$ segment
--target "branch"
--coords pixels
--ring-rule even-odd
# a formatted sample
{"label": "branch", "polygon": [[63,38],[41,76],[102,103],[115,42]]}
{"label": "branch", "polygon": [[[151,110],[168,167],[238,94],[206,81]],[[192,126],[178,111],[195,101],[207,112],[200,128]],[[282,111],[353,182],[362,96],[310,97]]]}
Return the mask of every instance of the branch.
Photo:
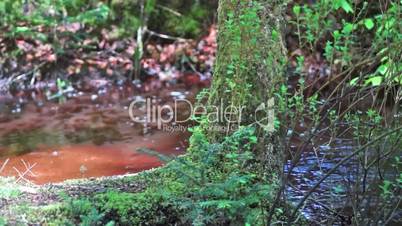
{"label": "branch", "polygon": [[189,41],[192,39],[187,39],[178,37],[170,36],[171,35],[162,34],[152,31],[148,29],[146,29],[145,32],[147,32],[152,36],[156,36],[160,38],[165,39],[182,42]]}
{"label": "branch", "polygon": [[165,6],[158,4],[155,6],[161,9],[169,12],[172,13],[172,14],[177,16],[180,17],[183,15],[177,11],[174,10]]}

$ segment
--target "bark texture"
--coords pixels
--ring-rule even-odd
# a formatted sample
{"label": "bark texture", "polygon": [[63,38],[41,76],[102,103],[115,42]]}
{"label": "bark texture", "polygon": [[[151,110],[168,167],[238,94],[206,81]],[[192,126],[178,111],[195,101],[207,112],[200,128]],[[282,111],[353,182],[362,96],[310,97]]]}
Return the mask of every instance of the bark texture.
{"label": "bark texture", "polygon": [[208,106],[233,106],[241,108],[241,114],[234,114],[230,115],[231,122],[211,119],[209,123],[225,127],[227,131],[206,130],[207,135],[211,142],[218,142],[225,136],[232,132],[229,128],[233,128],[237,123],[242,126],[254,125],[257,129],[258,144],[255,150],[263,163],[264,171],[270,174],[274,173],[278,176],[282,170],[282,152],[276,134],[273,130],[273,117],[266,117],[267,113],[273,115],[274,93],[283,82],[283,75],[286,56],[281,37],[282,13],[284,5],[284,0],[220,0],[218,11],[218,51],[215,66],[213,83],[208,98]]}

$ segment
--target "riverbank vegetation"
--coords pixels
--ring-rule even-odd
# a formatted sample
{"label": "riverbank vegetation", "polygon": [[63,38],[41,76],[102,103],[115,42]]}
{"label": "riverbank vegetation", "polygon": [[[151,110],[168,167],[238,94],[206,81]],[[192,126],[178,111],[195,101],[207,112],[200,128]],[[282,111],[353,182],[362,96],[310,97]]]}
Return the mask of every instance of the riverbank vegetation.
{"label": "riverbank vegetation", "polygon": [[[83,180],[37,186],[24,176],[35,172],[34,166],[24,163],[28,171],[15,178],[0,177],[0,225],[279,225],[397,225],[401,223],[402,153],[402,115],[400,111],[402,75],[401,51],[402,41],[400,16],[402,2],[389,0],[373,1],[356,0],[314,1],[251,0],[189,1],[172,0],[105,1],[90,0],[58,1],[37,0],[17,1],[5,0],[0,3],[0,30],[0,91],[11,99],[22,99],[25,90],[34,90],[61,106],[74,98],[69,92],[80,89],[95,93],[103,87],[99,83],[125,85],[141,93],[159,95],[164,87],[182,86],[189,90],[202,88],[194,102],[194,108],[206,110],[193,115],[189,130],[191,134],[185,155],[176,157],[145,147],[131,151],[159,159],[165,166],[133,176]],[[9,155],[1,156],[2,149],[8,150],[29,147],[32,153],[42,142],[26,145],[0,142],[0,174],[7,165]],[[141,133],[146,137],[157,128],[142,123]],[[224,109],[223,115],[211,114],[217,106]],[[9,119],[0,115],[0,123],[9,123]],[[87,168],[83,165],[79,170],[83,176]]]}

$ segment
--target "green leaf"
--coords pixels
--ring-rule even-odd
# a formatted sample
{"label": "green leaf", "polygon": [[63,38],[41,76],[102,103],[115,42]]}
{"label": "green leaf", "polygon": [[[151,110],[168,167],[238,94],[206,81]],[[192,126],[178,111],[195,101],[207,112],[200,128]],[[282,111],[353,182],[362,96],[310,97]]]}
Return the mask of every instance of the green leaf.
{"label": "green leaf", "polygon": [[256,136],[250,136],[249,139],[250,143],[254,144],[257,143],[258,139]]}
{"label": "green leaf", "polygon": [[277,30],[273,29],[272,32],[272,38],[274,41],[279,40],[279,38],[278,40],[279,34]]}
{"label": "green leaf", "polygon": [[387,180],[386,179],[383,183],[383,185],[379,187],[381,188],[384,195],[390,194],[391,192],[390,193],[391,182]]}
{"label": "green leaf", "polygon": [[218,204],[218,208],[222,209],[229,208],[231,207],[231,203],[228,201],[220,201]]}
{"label": "green leaf", "polygon": [[113,221],[111,221],[107,223],[106,226],[114,226],[115,224],[115,222]]}
{"label": "green leaf", "polygon": [[341,36],[339,31],[337,30],[333,32],[333,35],[335,39],[339,39]]}
{"label": "green leaf", "polygon": [[366,85],[371,84],[373,86],[377,86],[381,85],[381,84],[383,80],[383,76],[374,76],[369,78],[365,81]]}
{"label": "green leaf", "polygon": [[335,0],[334,3],[334,8],[337,9],[341,8],[347,13],[352,13],[353,11],[353,9],[351,5],[348,1],[349,0]]}
{"label": "green leaf", "polygon": [[341,7],[342,7],[344,11],[348,13],[352,13],[353,12],[353,8],[351,6],[348,2],[347,0],[343,0],[342,3]]}
{"label": "green leaf", "polygon": [[365,18],[364,23],[365,27],[369,30],[371,30],[374,26],[374,21],[370,18],[366,19]]}
{"label": "green leaf", "polygon": [[353,79],[349,82],[349,85],[353,86],[357,85],[357,81],[360,79],[357,77]]}
{"label": "green leaf", "polygon": [[340,193],[344,192],[344,188],[343,190],[342,186],[338,185],[333,188],[333,189],[335,193]]}
{"label": "green leaf", "polygon": [[293,12],[296,16],[300,15],[301,9],[302,8],[298,5],[295,5],[293,8]]}
{"label": "green leaf", "polygon": [[30,31],[31,30],[27,27],[16,27],[14,31],[17,33],[25,33]]}
{"label": "green leaf", "polygon": [[377,71],[382,75],[385,75],[387,73],[388,69],[388,65],[386,64],[382,64],[382,65],[378,67]]}
{"label": "green leaf", "polygon": [[395,77],[394,80],[396,82],[400,84],[401,86],[402,84],[402,74],[400,75]]}
{"label": "green leaf", "polygon": [[281,85],[280,89],[281,93],[282,94],[286,94],[287,92],[287,86],[285,85]]}
{"label": "green leaf", "polygon": [[352,23],[345,23],[344,27],[343,28],[342,33],[346,34],[350,34],[353,30],[354,27]]}

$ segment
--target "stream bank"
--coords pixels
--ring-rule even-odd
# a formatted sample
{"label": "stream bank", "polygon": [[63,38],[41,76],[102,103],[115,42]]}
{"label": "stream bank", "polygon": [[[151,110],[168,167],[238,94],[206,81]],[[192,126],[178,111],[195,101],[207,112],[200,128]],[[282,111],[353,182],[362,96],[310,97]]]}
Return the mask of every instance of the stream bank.
{"label": "stream bank", "polygon": [[47,212],[52,213],[66,203],[68,196],[72,199],[78,199],[82,197],[91,197],[97,194],[104,193],[111,190],[116,191],[134,193],[143,191],[151,179],[154,171],[159,169],[152,169],[136,174],[82,179],[68,180],[61,183],[57,183],[41,185],[36,185],[20,183],[16,183],[14,178],[10,178],[0,177],[0,181],[2,185],[0,192],[0,225],[2,225],[1,220],[7,220],[7,225],[42,225],[47,221],[53,219],[40,219],[36,218],[38,213],[42,213],[45,217]]}

